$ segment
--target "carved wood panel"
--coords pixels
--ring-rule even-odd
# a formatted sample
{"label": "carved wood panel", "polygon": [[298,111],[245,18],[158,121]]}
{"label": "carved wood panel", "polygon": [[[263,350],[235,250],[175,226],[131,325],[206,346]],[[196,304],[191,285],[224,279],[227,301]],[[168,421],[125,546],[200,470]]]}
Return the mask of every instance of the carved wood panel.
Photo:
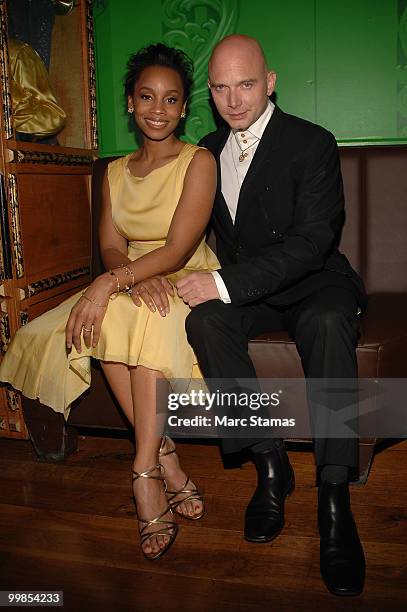
{"label": "carved wood panel", "polygon": [[[91,248],[90,179],[97,144],[92,9],[92,0],[78,0],[72,13],[65,22],[57,17],[52,48],[54,63],[49,73],[56,83],[59,96],[72,120],[55,143],[27,142],[17,137],[13,125],[13,106],[11,101],[7,26],[7,4],[0,0],[0,180],[0,360],[18,328],[57,305],[89,284]],[[29,438],[24,419],[20,394],[7,385],[0,385],[0,437]],[[76,112],[72,90],[63,90],[71,82],[77,92],[78,112]],[[71,46],[75,53],[67,54]]]}

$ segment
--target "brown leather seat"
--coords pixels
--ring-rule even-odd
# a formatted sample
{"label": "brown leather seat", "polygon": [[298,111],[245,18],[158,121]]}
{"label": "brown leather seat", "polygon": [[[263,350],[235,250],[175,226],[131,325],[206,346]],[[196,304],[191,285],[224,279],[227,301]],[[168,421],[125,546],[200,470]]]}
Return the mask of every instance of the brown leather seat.
{"label": "brown leather seat", "polygon": [[[407,378],[407,360],[405,356],[407,341],[407,209],[405,198],[407,191],[407,146],[391,147],[345,147],[340,152],[345,191],[346,211],[347,215],[341,242],[341,248],[365,282],[369,297],[368,308],[361,321],[361,333],[357,350],[359,377],[368,378]],[[294,343],[287,334],[279,332],[262,335],[251,342],[249,348],[259,377],[269,378],[290,378],[303,376],[301,363]],[[126,429],[127,424],[105,382],[99,364],[95,362],[93,369],[92,389],[71,408],[70,425],[103,428]],[[97,229],[103,173],[110,158],[96,160],[94,167],[92,196],[93,216],[93,246],[92,263],[94,276],[103,271],[98,250]],[[376,439],[360,440],[359,467],[359,482],[365,482],[372,458]]]}
{"label": "brown leather seat", "polygon": [[[358,370],[360,378],[390,378],[405,377],[407,370],[405,352],[407,341],[407,295],[389,294],[376,294],[369,297],[369,301],[366,313],[361,320],[361,332],[357,349]],[[272,368],[274,378],[297,378],[303,375],[302,367],[295,344],[286,332],[273,332],[260,335],[256,340],[250,342],[250,353],[256,364],[256,369],[259,377],[268,377]],[[391,318],[386,314],[391,312]],[[271,368],[271,359],[273,364]]]}

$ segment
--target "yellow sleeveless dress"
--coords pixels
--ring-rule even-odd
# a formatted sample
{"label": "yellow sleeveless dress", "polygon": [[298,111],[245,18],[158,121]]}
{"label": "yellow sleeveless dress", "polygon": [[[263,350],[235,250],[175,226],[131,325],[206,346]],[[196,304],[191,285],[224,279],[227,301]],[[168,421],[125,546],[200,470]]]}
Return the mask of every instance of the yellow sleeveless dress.
{"label": "yellow sleeveless dress", "polygon": [[[151,312],[145,304],[138,308],[127,294],[119,294],[116,299],[110,301],[102,324],[100,339],[96,347],[87,349],[82,341],[82,352],[78,353],[74,346],[68,355],[65,345],[65,328],[71,310],[81,295],[81,291],[18,330],[7,350],[0,367],[0,380],[9,383],[29,398],[35,399],[61,413],[68,419],[72,402],[91,385],[91,357],[104,361],[120,362],[132,366],[141,365],[162,372],[166,378],[185,379],[202,378],[195,355],[187,340],[184,324],[190,309],[178,296],[170,297],[170,313],[163,317],[157,312]],[[164,244],[172,218],[182,191],[184,178],[189,164],[199,147],[186,143],[177,158],[142,178],[133,176],[128,169],[129,154],[112,162],[108,165],[108,177],[114,226],[128,241],[128,258],[134,260]],[[193,271],[209,271],[221,268],[217,258],[203,239],[183,269],[166,277],[173,283]]]}

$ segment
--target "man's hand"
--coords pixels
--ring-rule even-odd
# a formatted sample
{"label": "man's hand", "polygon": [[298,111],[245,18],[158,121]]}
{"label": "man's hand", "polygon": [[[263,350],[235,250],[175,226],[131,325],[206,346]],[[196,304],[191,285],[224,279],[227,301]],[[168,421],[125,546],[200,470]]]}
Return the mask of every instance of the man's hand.
{"label": "man's hand", "polygon": [[218,290],[213,276],[211,273],[201,272],[193,272],[176,283],[177,290],[178,294],[191,308],[207,301],[220,298]]}
{"label": "man's hand", "polygon": [[135,285],[132,292],[132,298],[135,305],[140,307],[142,304],[142,299],[152,312],[158,310],[163,317],[170,312],[170,307],[168,297],[168,295],[173,296],[175,295],[174,289],[170,282],[164,277],[160,277],[156,276],[145,280]]}

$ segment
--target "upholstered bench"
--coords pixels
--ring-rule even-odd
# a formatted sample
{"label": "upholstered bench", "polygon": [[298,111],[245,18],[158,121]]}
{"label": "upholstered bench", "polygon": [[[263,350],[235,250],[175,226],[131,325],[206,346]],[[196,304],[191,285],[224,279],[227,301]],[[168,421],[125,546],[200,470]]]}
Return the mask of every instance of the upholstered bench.
{"label": "upholstered bench", "polygon": [[[407,377],[407,171],[407,146],[391,147],[343,147],[340,152],[345,191],[346,220],[340,247],[364,280],[369,296],[368,308],[361,321],[361,333],[357,350],[359,378],[392,378]],[[95,362],[93,366],[91,390],[73,406],[67,428],[62,416],[36,402],[24,400],[25,416],[35,448],[42,458],[62,459],[75,448],[75,427],[89,427],[99,429],[126,430],[128,425],[106,384],[99,364]],[[250,350],[259,378],[294,378],[303,376],[300,360],[294,343],[286,333],[268,333],[250,342]],[[92,195],[93,240],[92,255],[93,277],[103,271],[98,248],[97,228],[103,175],[107,164],[112,157],[96,160],[94,165]],[[359,466],[359,483],[366,481],[377,439],[360,439]]]}

